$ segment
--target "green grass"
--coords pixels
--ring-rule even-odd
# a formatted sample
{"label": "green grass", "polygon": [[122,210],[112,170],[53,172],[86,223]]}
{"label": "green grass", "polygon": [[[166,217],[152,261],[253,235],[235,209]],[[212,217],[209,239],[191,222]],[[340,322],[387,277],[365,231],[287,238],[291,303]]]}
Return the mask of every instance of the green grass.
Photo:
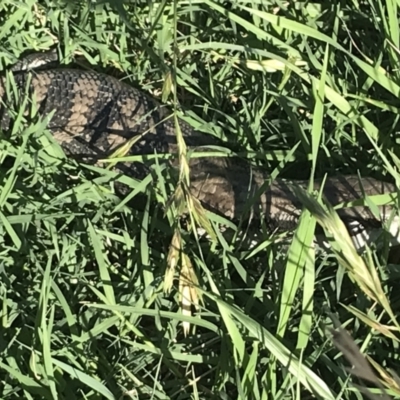
{"label": "green grass", "polygon": [[[392,398],[400,397],[399,364],[398,326],[395,317],[399,312],[398,280],[400,273],[399,264],[390,260],[388,248],[370,250],[361,258],[352,251],[333,212],[326,212],[306,196],[301,197],[310,211],[304,212],[289,247],[281,247],[267,231],[253,232],[210,214],[215,240],[200,238],[175,222],[177,210],[172,207],[164,218],[162,213],[171,192],[159,159],[153,170],[159,178],[156,192],[151,175],[140,181],[105,168],[82,165],[66,157],[46,128],[46,120],[34,119],[28,125],[23,118],[23,109],[35,111],[28,98],[22,98],[14,107],[13,126],[0,135],[0,295],[1,299],[0,392],[3,399],[189,399],[361,399],[365,395],[357,377],[376,394],[381,385]],[[46,50],[59,44],[67,65],[78,55],[85,66],[114,75],[176,107],[178,114],[196,128],[220,138],[231,152],[247,157],[251,163],[271,172],[271,178],[306,179],[351,172],[397,182],[399,119],[399,5],[393,0],[333,2],[230,1],[128,2],[1,1],[0,6],[0,68],[3,72],[24,52]],[[331,253],[315,253],[310,247],[317,221],[333,237]],[[199,299],[191,315],[181,309],[182,292]],[[120,180],[133,190],[124,202],[115,194],[114,182]],[[368,371],[354,345],[366,356],[377,372]],[[189,291],[182,275],[198,280],[198,287]],[[248,249],[246,234],[258,236],[256,248]],[[354,341],[343,334],[331,334],[339,325],[347,329]],[[223,235],[218,228],[223,221],[232,235]],[[171,268],[181,248],[183,262]],[[361,366],[350,373],[351,362]],[[142,193],[146,201],[138,206]]]}

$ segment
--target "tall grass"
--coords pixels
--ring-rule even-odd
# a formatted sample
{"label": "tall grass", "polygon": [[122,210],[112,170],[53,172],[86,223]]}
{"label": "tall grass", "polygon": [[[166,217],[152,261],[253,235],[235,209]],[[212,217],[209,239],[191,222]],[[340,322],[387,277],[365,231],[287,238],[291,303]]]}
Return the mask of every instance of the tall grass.
{"label": "tall grass", "polygon": [[[369,396],[383,389],[388,396],[399,397],[400,389],[395,373],[399,368],[397,316],[400,302],[396,292],[399,266],[389,261],[389,248],[371,249],[362,257],[354,254],[333,211],[328,212],[304,194],[299,193],[308,208],[286,247],[264,227],[256,229],[209,214],[214,239],[200,237],[176,222],[177,209],[164,214],[172,189],[165,178],[163,166],[155,161],[154,174],[159,177],[156,192],[151,174],[141,181],[115,173],[113,169],[80,164],[66,157],[41,118],[26,122],[23,110],[35,110],[27,97],[9,105],[14,124],[0,135],[0,262],[1,282],[0,389],[2,398],[53,399],[185,399],[268,399],[323,398],[361,399],[366,389],[358,385],[357,377],[372,388]],[[194,127],[222,140],[228,152],[248,158],[249,162],[270,172],[272,178],[307,179],[350,172],[398,182],[399,88],[399,5],[394,1],[312,2],[250,1],[74,2],[50,0],[2,1],[0,5],[0,67],[7,80],[10,99],[14,88],[7,69],[22,54],[57,47],[66,66],[75,59],[83,67],[105,72],[136,86],[166,103]],[[332,252],[315,252],[312,241],[317,222],[332,236]],[[119,199],[113,188],[117,180],[132,188],[127,199]],[[247,243],[254,235],[258,239],[254,248]],[[145,203],[138,207],[139,194],[145,194]],[[351,334],[352,339],[338,329],[340,325]],[[367,369],[364,353],[374,371]],[[228,233],[219,231],[223,223]]]}

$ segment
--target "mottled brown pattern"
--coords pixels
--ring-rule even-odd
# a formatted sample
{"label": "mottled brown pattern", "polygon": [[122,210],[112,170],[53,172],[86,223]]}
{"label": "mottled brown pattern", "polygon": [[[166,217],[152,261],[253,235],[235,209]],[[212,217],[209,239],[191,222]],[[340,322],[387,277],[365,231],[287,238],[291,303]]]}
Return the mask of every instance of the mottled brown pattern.
{"label": "mottled brown pattern", "polygon": [[[53,69],[32,72],[31,92],[35,94],[42,116],[54,110],[55,114],[49,125],[55,137],[69,154],[104,157],[124,143],[128,139],[149,130],[149,133],[132,148],[131,154],[176,153],[175,125],[172,119],[158,123],[169,114],[167,109],[140,91],[109,76],[93,72],[69,69]],[[277,180],[259,196],[254,195],[269,177],[267,173],[253,168],[245,161],[235,158],[208,157],[191,159],[191,189],[195,196],[199,198],[206,207],[222,214],[229,218],[239,218],[244,216],[245,211],[254,218],[259,218],[263,214],[272,227],[290,228],[294,226],[299,216],[301,207],[289,184],[283,180]],[[362,191],[357,177],[348,176],[340,178],[331,178],[326,181],[324,194],[332,204],[362,198]],[[180,125],[187,145],[192,147],[214,145],[215,141],[212,137],[195,131],[182,121]],[[370,178],[363,178],[362,184],[367,194],[376,194],[395,191],[394,185],[380,182]],[[364,222],[375,219],[367,209],[361,207],[341,211],[343,218],[360,220]],[[15,73],[15,79],[19,88],[25,88],[27,76],[25,72]],[[138,177],[140,169],[134,164],[129,164],[123,171]],[[2,118],[1,125],[3,129],[8,127],[9,121],[6,113]],[[4,89],[0,81],[0,96],[4,98]],[[305,188],[306,182],[296,182]],[[384,218],[386,210],[381,208]],[[253,204],[249,210],[247,204]]]}

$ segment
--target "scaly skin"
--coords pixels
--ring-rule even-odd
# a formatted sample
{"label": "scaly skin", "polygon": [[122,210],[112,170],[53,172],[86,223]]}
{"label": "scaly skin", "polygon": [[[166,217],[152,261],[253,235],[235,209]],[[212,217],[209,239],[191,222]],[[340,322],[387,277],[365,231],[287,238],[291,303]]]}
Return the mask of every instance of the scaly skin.
{"label": "scaly skin", "polygon": [[[55,113],[48,127],[67,153],[78,157],[104,158],[129,139],[148,130],[150,131],[131,150],[131,154],[177,153],[174,119],[163,120],[171,113],[167,109],[140,91],[110,76],[94,72],[70,69],[51,69],[32,72],[30,89],[36,100],[41,115],[45,115],[54,110]],[[232,219],[242,218],[247,201],[253,199],[252,214],[256,218],[263,214],[268,224],[274,228],[290,229],[295,227],[302,208],[289,186],[292,182],[276,179],[254,202],[254,193],[269,179],[268,174],[237,158],[207,157],[191,159],[191,191],[202,202],[205,207]],[[359,199],[363,196],[357,175],[336,178],[328,178],[325,185],[324,194],[331,204],[335,205],[342,202]],[[180,125],[186,143],[190,148],[217,144],[211,136],[196,131],[181,120]],[[369,178],[362,178],[362,187],[369,196],[396,191],[394,185]],[[346,220],[359,220],[364,226],[372,222],[378,222],[368,209],[361,207],[341,210],[342,217]],[[143,166],[130,163],[120,167],[124,172],[139,178],[143,171]],[[26,87],[28,72],[18,72],[13,75],[19,89]],[[1,128],[8,129],[9,119],[4,109],[1,115]],[[4,81],[0,81],[0,98],[4,98]],[[296,181],[301,186],[306,187],[306,182]],[[319,189],[320,181],[315,181],[315,188]],[[387,210],[381,208],[383,219]]]}

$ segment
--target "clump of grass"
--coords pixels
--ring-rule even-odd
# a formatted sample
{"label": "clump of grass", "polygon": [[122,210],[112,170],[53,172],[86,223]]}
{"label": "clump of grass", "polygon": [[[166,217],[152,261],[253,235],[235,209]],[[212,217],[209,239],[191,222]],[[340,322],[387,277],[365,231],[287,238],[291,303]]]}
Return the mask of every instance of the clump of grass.
{"label": "clump of grass", "polygon": [[[367,259],[356,260],[369,268],[357,275],[353,260],[346,266],[336,253],[316,253],[311,245],[317,221],[312,209],[303,213],[288,249],[274,243],[274,237],[264,227],[252,228],[258,241],[256,248],[246,248],[244,226],[192,207],[213,238],[208,241],[185,229],[179,218],[180,207],[166,207],[176,187],[169,186],[162,158],[156,158],[152,173],[140,181],[112,170],[78,163],[68,158],[46,129],[46,119],[24,117],[25,108],[33,117],[35,108],[25,96],[8,105],[13,124],[0,135],[0,229],[1,313],[0,378],[1,397],[18,398],[254,398],[361,398],[361,390],[352,385],[352,377],[334,344],[327,332],[339,321],[378,373],[372,384],[390,396],[398,396],[398,383],[390,371],[398,366],[396,318],[399,302],[396,292],[399,265],[388,263],[388,250],[370,251]],[[398,69],[398,7],[392,2],[338,4],[262,2],[194,2],[78,3],[28,0],[21,4],[6,0],[0,3],[0,66],[12,92],[12,78],[4,71],[23,53],[58,46],[66,66],[78,55],[87,67],[119,77],[169,104],[177,116],[203,132],[218,137],[229,150],[247,158],[251,164],[271,172],[271,178],[309,179],[326,174],[355,173],[396,180]],[[187,183],[185,143],[181,142],[181,182]],[[120,199],[113,188],[118,180],[131,188],[125,199]],[[164,291],[166,269],[173,256],[175,268]],[[340,249],[343,236],[337,235],[332,243]],[[139,193],[146,198],[143,207],[137,207]],[[192,313],[181,313],[182,298],[189,300],[183,305]],[[221,224],[234,235],[221,234]],[[158,190],[154,190],[153,176],[157,176]],[[182,259],[187,267],[179,276]],[[192,199],[183,196],[185,206]]]}

